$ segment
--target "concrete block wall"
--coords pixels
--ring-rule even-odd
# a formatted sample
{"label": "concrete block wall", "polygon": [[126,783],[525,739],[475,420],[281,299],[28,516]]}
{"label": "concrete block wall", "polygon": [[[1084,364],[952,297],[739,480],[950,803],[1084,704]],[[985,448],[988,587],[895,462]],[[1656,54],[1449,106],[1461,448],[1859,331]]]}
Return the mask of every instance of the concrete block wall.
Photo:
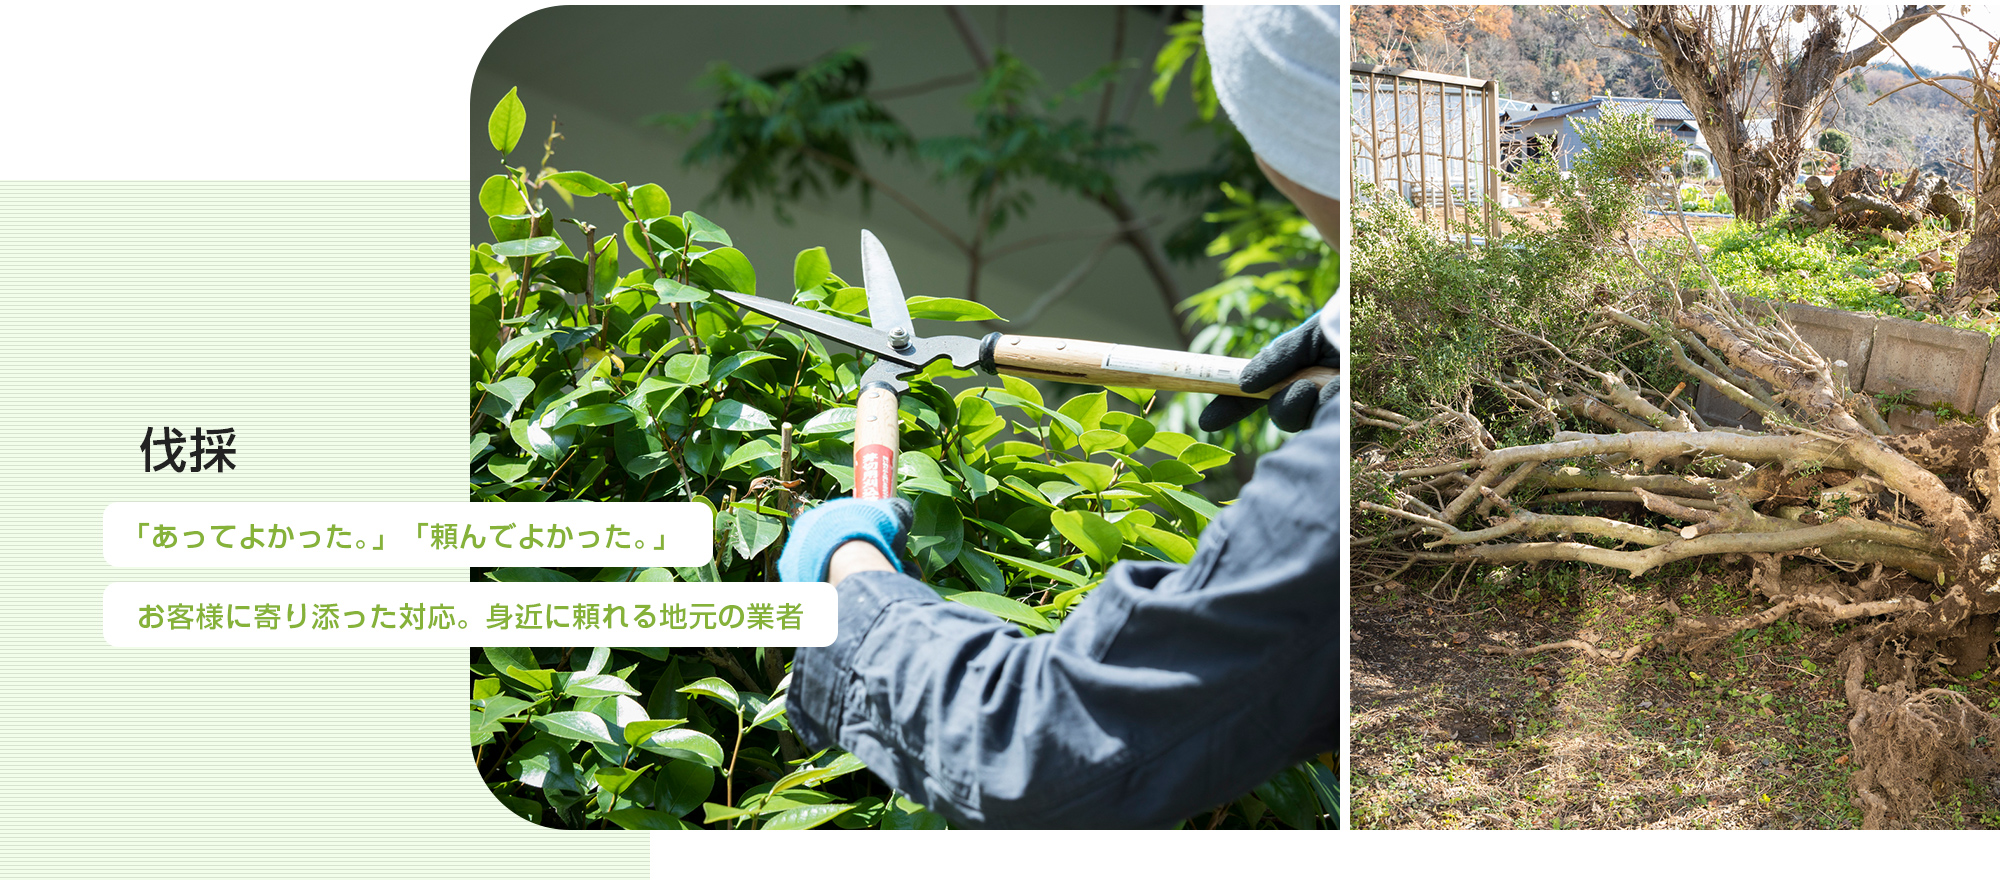
{"label": "concrete block wall", "polygon": [[[1963,412],[1982,414],[2000,400],[2000,350],[1986,334],[1896,318],[1886,318],[1802,304],[1752,300],[1744,304],[1751,314],[1781,311],[1786,321],[1828,361],[1843,360],[1848,364],[1848,384],[1851,389],[1885,395],[1911,391],[1914,403],[1945,403]],[[1750,428],[1761,427],[1761,420],[1718,393],[1703,387],[1696,395],[1696,410],[1711,423]],[[1891,428],[1899,432],[1920,431],[1939,424],[1933,413],[1898,410],[1886,415]]]}

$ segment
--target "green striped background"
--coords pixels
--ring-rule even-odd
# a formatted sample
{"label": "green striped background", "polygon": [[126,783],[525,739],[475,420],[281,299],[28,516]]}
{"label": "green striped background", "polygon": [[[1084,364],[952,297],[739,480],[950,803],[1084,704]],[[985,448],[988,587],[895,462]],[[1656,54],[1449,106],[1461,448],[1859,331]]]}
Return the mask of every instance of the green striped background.
{"label": "green striped background", "polygon": [[[0,183],[0,364],[7,373],[0,402],[0,559],[7,573],[0,618],[7,684],[0,688],[1,842],[11,876],[485,876],[510,872],[508,855],[560,848],[566,869],[644,871],[645,835],[569,835],[531,828],[494,803],[472,770],[467,744],[463,650],[113,650],[100,638],[99,593],[110,580],[463,580],[463,570],[111,570],[99,554],[99,512],[111,500],[464,500],[466,343],[465,183],[36,183]],[[141,473],[140,441],[147,426],[236,428],[238,469],[224,474]]]}

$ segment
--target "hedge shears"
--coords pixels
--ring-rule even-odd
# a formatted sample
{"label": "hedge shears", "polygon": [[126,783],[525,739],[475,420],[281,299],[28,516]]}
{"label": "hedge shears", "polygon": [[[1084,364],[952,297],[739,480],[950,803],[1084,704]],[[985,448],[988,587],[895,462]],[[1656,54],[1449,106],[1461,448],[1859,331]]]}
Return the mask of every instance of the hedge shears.
{"label": "hedge shears", "polygon": [[873,500],[893,497],[896,453],[899,445],[898,395],[908,389],[907,378],[936,361],[946,360],[956,369],[1072,383],[1265,398],[1301,379],[1323,385],[1338,379],[1336,370],[1312,366],[1258,394],[1245,394],[1238,385],[1246,359],[1075,339],[1013,335],[995,331],[981,338],[962,336],[917,336],[900,283],[883,245],[870,231],[861,231],[863,276],[870,326],[788,303],[720,289],[714,293],[748,310],[875,356],[875,362],[863,373],[856,411],[854,497]]}

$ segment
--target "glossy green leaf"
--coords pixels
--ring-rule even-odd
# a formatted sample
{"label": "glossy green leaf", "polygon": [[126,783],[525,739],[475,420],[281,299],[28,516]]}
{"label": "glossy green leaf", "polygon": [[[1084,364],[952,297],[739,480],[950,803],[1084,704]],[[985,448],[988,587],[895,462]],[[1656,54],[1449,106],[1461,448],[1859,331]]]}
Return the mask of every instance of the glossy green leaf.
{"label": "glossy green leaf", "polygon": [[728,431],[751,431],[774,430],[775,426],[770,416],[752,405],[736,400],[725,399],[717,403],[707,417],[708,423],[717,430]]}
{"label": "glossy green leaf", "polygon": [[1147,405],[1158,392],[1152,389],[1148,389],[1112,386],[1106,386],[1106,391],[1119,396],[1143,408]]}
{"label": "glossy green leaf", "polygon": [[628,723],[623,726],[621,737],[627,745],[636,745],[656,732],[681,726],[686,723],[684,719],[649,719]]}
{"label": "glossy green leaf", "polygon": [[1101,492],[1109,488],[1115,478],[1115,472],[1111,467],[1093,462],[1063,462],[1056,467],[1079,485],[1094,493]]}
{"label": "glossy green leaf", "polygon": [[638,748],[664,755],[698,762],[709,767],[722,767],[724,762],[724,751],[716,740],[698,731],[685,728],[674,728],[656,732],[636,744]]}
{"label": "glossy green leaf", "polygon": [[1079,434],[1097,427],[1101,418],[1108,410],[1108,395],[1102,391],[1096,393],[1079,395],[1064,402],[1057,411],[1073,419],[1082,429]]}
{"label": "glossy green leaf", "polygon": [[523,669],[510,666],[501,671],[504,676],[524,684],[532,690],[538,692],[552,691],[555,687],[557,673],[549,670],[537,669]]}
{"label": "glossy green leaf", "polygon": [[506,764],[509,775],[527,786],[552,790],[580,791],[581,784],[568,754],[571,742],[542,734],[533,738],[508,758]]}
{"label": "glossy green leaf", "polygon": [[539,236],[519,240],[498,242],[492,248],[497,257],[520,258],[553,252],[562,247],[562,240],[554,236]]}
{"label": "glossy green leaf", "polygon": [[1146,448],[1157,450],[1172,456],[1176,456],[1183,450],[1197,442],[1193,437],[1183,433],[1167,431],[1159,431],[1154,434],[1146,444]]}
{"label": "glossy green leaf", "polygon": [[883,830],[944,830],[949,827],[943,817],[918,805],[902,795],[896,795],[885,812],[881,825]]}
{"label": "glossy green leaf", "polygon": [[654,283],[654,288],[659,297],[659,303],[672,304],[706,302],[712,297],[708,291],[668,278],[662,278]]}
{"label": "glossy green leaf", "polygon": [[[554,331],[544,330],[520,334],[509,340],[499,348],[495,356],[496,368],[503,367],[518,354],[531,348],[550,336]],[[533,382],[525,377],[514,377],[527,383],[527,389],[530,393],[533,389]],[[494,386],[489,386],[489,390],[493,390]]]}
{"label": "glossy green leaf", "polygon": [[905,301],[912,318],[951,321],[971,321],[996,320],[1000,317],[985,305],[967,300],[948,297],[919,296],[909,296]]}
{"label": "glossy green leaf", "polygon": [[827,300],[828,307],[835,311],[850,314],[859,314],[866,309],[866,289],[855,287],[845,287],[836,291]]}
{"label": "glossy green leaf", "polygon": [[553,183],[574,195],[588,198],[598,195],[614,194],[618,191],[617,187],[585,172],[579,171],[563,171],[547,176],[545,180]]}
{"label": "glossy green leaf", "polygon": [[1117,528],[1095,513],[1087,511],[1058,510],[1050,514],[1051,524],[1061,533],[1101,567],[1107,566],[1114,561],[1123,545],[1123,539]]}
{"label": "glossy green leaf", "polygon": [[656,809],[678,816],[684,816],[698,808],[712,793],[716,779],[716,772],[704,764],[686,760],[674,760],[667,763],[662,769],[656,788],[657,796]]}
{"label": "glossy green leaf", "polygon": [[944,480],[942,471],[935,460],[924,452],[912,450],[896,455],[897,486],[900,491],[908,493],[931,493],[948,497],[953,495],[952,487]]}
{"label": "glossy green leaf", "polygon": [[1177,454],[1178,460],[1197,471],[1205,471],[1227,463],[1234,457],[1234,453],[1215,445],[1197,442],[1188,446]]}
{"label": "glossy green leaf", "polygon": [[1007,590],[1004,576],[996,563],[981,552],[961,552],[956,559],[958,565],[981,591],[1002,595]]}
{"label": "glossy green leaf", "polygon": [[619,264],[619,248],[617,236],[607,236],[598,240],[595,245],[594,286],[593,291],[596,296],[601,297],[616,286]]}
{"label": "glossy green leaf", "polygon": [[1169,483],[1183,486],[1198,482],[1203,478],[1201,474],[1182,462],[1172,459],[1168,459],[1156,463],[1148,469],[1154,481]]}
{"label": "glossy green leaf", "polygon": [[632,208],[638,219],[650,220],[667,216],[672,213],[671,201],[664,189],[656,184],[648,183],[632,190],[631,196]]}
{"label": "glossy green leaf", "polygon": [[775,518],[753,510],[737,509],[731,513],[732,528],[731,533],[731,545],[740,559],[750,559],[776,542],[782,533],[782,524]]}
{"label": "glossy green leaf", "polygon": [[1157,549],[1169,561],[1185,564],[1193,558],[1195,545],[1180,535],[1157,528],[1139,527],[1137,542]]}
{"label": "glossy green leaf", "polygon": [[596,770],[592,775],[599,787],[616,794],[622,794],[641,778],[644,768],[622,769],[614,767]]}
{"label": "glossy green leaf", "polygon": [[1072,434],[1081,434],[1082,426],[1068,416],[1027,399],[1019,397],[1011,393],[988,389],[985,396],[991,403],[1013,406],[1023,409],[1030,413],[1051,419],[1054,423]]}
{"label": "glossy green leaf", "polygon": [[637,696],[641,693],[617,675],[575,675],[563,686],[563,693],[572,696],[601,696],[622,695]]}
{"label": "glossy green leaf", "polygon": [[831,274],[830,260],[825,247],[814,247],[800,252],[795,259],[794,272],[794,291],[805,291],[817,288],[826,281]]}
{"label": "glossy green leaf", "polygon": [[730,470],[742,465],[749,464],[752,473],[761,475],[776,468],[778,463],[779,445],[768,437],[759,437],[745,442],[726,458],[722,470]]}
{"label": "glossy green leaf", "polygon": [[853,809],[852,804],[824,804],[802,806],[780,812],[767,821],[761,826],[763,830],[800,830],[813,828]]}
{"label": "glossy green leaf", "polygon": [[551,736],[567,739],[598,743],[615,744],[605,721],[594,713],[578,711],[552,712],[533,718],[530,723],[537,729]]}
{"label": "glossy green leaf", "polygon": [[471,699],[476,702],[501,695],[503,686],[497,678],[480,678],[473,681]]}
{"label": "glossy green leaf", "polygon": [[1099,428],[1086,431],[1078,441],[1078,447],[1087,455],[1094,455],[1125,449],[1131,441],[1120,431]]}
{"label": "glossy green leaf", "polygon": [[1030,607],[1016,600],[992,593],[982,592],[964,592],[951,595],[948,600],[993,614],[1011,622],[1044,632],[1053,631],[1054,627],[1045,617]]}
{"label": "glossy green leaf", "polygon": [[754,268],[743,253],[732,247],[725,247],[700,255],[690,269],[689,277],[692,282],[709,290],[721,290],[754,295],[756,285]]}
{"label": "glossy green leaf", "polygon": [[1131,442],[1133,450],[1146,448],[1150,441],[1158,432],[1156,427],[1144,417],[1124,412],[1106,412],[1099,420],[1098,425],[1100,429],[1117,430],[1124,434]]}
{"label": "glossy green leaf", "polygon": [[1253,789],[1253,793],[1266,804],[1280,821],[1293,828],[1304,829],[1320,827],[1319,800],[1314,796],[1309,780],[1297,767],[1288,767]]}
{"label": "glossy green leaf", "polygon": [[498,671],[503,671],[510,667],[525,669],[536,669],[540,668],[531,649],[524,647],[484,647],[482,653],[488,664]]}
{"label": "glossy green leaf", "polygon": [[852,431],[856,412],[855,407],[839,407],[818,413],[798,428],[798,433],[803,436],[842,434]]}
{"label": "glossy green leaf", "polygon": [[734,711],[741,711],[741,699],[733,686],[720,678],[708,677],[677,689],[683,693],[707,696],[728,705]]}
{"label": "glossy green leaf", "polygon": [[1088,580],[1078,573],[1039,562],[980,549],[981,552],[999,561],[1031,573],[1041,575],[1074,586],[1082,586],[1087,584]]}
{"label": "glossy green leaf", "polygon": [[761,726],[766,723],[782,716],[786,713],[785,698],[781,695],[768,701],[759,709],[750,723],[752,727]]}
{"label": "glossy green leaf", "polygon": [[1010,395],[1021,400],[1028,401],[1039,407],[1044,405],[1044,400],[1038,388],[1028,381],[1014,376],[1004,375],[1000,377],[1003,389]]}
{"label": "glossy green leaf", "polygon": [[723,821],[728,821],[752,814],[751,810],[738,808],[710,802],[702,804],[704,811],[704,824],[710,824]]}
{"label": "glossy green leaf", "polygon": [[670,383],[680,385],[704,385],[709,379],[709,357],[701,354],[681,353],[671,357],[662,370],[663,378]]}
{"label": "glossy green leaf", "polygon": [[648,313],[640,316],[619,341],[618,345],[623,351],[638,353],[656,351],[674,337],[679,331],[667,317],[656,313]]}
{"label": "glossy green leaf", "polygon": [[732,243],[726,231],[712,221],[690,210],[684,214],[683,218],[689,241],[703,241],[728,245]]}
{"label": "glossy green leaf", "polygon": [[621,828],[629,830],[688,830],[696,827],[667,812],[641,808],[624,808],[609,813],[604,817]]}
{"label": "glossy green leaf", "polygon": [[1046,498],[1052,506],[1060,505],[1069,498],[1086,491],[1084,487],[1067,481],[1057,480],[1039,482],[1035,487],[1040,495]]}
{"label": "glossy green leaf", "polygon": [[519,188],[511,178],[504,175],[492,175],[482,183],[478,196],[478,201],[483,212],[490,216],[497,215],[518,215],[526,212],[526,204],[519,192]]}
{"label": "glossy green leaf", "polygon": [[908,539],[908,548],[925,573],[938,573],[957,558],[963,543],[963,522],[956,499],[946,495],[924,494],[916,499],[913,522]]}
{"label": "glossy green leaf", "polygon": [[527,116],[525,109],[517,94],[518,88],[511,88],[498,103],[489,116],[487,129],[492,146],[503,155],[510,153],[517,145],[525,130]]}
{"label": "glossy green leaf", "polygon": [[1220,513],[1220,509],[1211,502],[1201,496],[1175,489],[1166,488],[1162,491],[1206,519],[1213,519]]}
{"label": "glossy green leaf", "polygon": [[758,351],[739,351],[726,356],[721,360],[715,363],[711,371],[710,382],[720,382],[730,377],[745,366],[763,361],[777,359],[776,355]]}
{"label": "glossy green leaf", "polygon": [[613,403],[579,407],[566,414],[556,421],[554,427],[559,428],[575,425],[599,427],[635,420],[638,416],[632,409],[622,404]]}
{"label": "glossy green leaf", "polygon": [[835,818],[834,823],[837,827],[845,829],[859,829],[875,827],[887,813],[888,805],[877,797],[866,797],[855,802],[851,811]]}

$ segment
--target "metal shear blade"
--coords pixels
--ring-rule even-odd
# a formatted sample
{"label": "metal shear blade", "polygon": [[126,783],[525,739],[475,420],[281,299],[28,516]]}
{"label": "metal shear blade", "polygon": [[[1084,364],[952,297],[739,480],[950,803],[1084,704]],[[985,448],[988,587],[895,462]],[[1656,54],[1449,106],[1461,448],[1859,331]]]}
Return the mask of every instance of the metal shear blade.
{"label": "metal shear blade", "polygon": [[888,332],[791,304],[737,292],[717,290],[715,294],[744,308],[822,337],[875,355],[878,361],[864,373],[864,383],[881,380],[899,393],[908,390],[907,378],[931,363],[941,359],[949,360],[956,369],[992,368],[982,360],[982,341],[971,337],[945,336],[921,338],[911,337],[906,348],[897,348]]}

